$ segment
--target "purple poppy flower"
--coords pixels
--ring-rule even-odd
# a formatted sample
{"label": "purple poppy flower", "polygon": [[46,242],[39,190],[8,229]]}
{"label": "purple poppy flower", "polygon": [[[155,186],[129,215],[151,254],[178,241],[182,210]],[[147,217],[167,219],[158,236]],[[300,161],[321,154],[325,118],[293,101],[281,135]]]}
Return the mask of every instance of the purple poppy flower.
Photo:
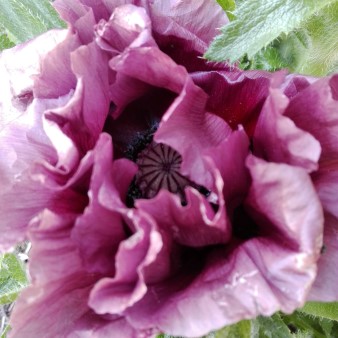
{"label": "purple poppy flower", "polygon": [[[19,297],[12,318],[12,337],[150,337],[160,332],[189,337],[196,337],[240,320],[273,313],[278,310],[290,313],[308,299],[333,300],[338,298],[333,263],[338,254],[335,183],[338,142],[336,129],[338,78],[311,79],[282,73],[242,72],[222,64],[207,63],[201,57],[219,27],[227,23],[227,18],[213,0],[175,1],[55,0],[54,5],[69,25],[69,30],[55,30],[1,54],[0,149],[1,194],[0,213],[2,235],[0,244],[4,249],[27,236],[32,243],[29,268],[32,284]],[[324,236],[327,253],[320,256]]]}

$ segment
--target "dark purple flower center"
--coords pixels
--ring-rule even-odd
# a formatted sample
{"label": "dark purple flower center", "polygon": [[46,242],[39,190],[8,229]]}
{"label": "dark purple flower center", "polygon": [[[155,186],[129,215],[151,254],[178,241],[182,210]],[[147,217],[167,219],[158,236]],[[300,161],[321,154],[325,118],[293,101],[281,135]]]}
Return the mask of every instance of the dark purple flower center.
{"label": "dark purple flower center", "polygon": [[183,201],[184,197],[184,188],[191,183],[190,181],[180,173],[180,167],[182,160],[181,155],[173,149],[165,144],[152,142],[139,154],[137,161],[136,161],[139,167],[139,171],[136,175],[135,182],[138,186],[144,198],[153,198],[161,189],[165,189],[180,196]]}

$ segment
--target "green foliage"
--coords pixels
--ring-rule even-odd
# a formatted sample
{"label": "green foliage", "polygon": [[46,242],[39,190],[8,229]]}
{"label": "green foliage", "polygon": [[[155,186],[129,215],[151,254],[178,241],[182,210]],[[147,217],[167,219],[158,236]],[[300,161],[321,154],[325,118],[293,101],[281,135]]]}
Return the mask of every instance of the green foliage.
{"label": "green foliage", "polygon": [[230,21],[231,19],[231,21],[236,18],[235,17],[233,14],[234,9],[235,11],[236,5],[235,0],[216,0],[226,13]]}
{"label": "green foliage", "polygon": [[19,293],[23,288],[27,286],[28,282],[26,274],[23,266],[17,256],[13,254],[7,253],[0,257],[0,305],[7,304],[13,302],[17,297]]}
{"label": "green foliage", "polygon": [[292,72],[300,73],[309,75],[322,76],[338,71],[338,2],[328,6],[305,22],[302,27],[287,35],[283,34],[266,48],[258,52],[250,61],[247,56],[242,58],[240,66],[244,69],[262,69],[272,71],[283,68],[287,68]]}
{"label": "green foliage", "polygon": [[0,1],[0,30],[1,34],[0,41],[0,50],[25,41],[30,39],[50,29],[60,27],[64,27],[64,23],[59,19],[57,14],[49,0],[7,0],[5,1]]}
{"label": "green foliage", "polygon": [[327,303],[315,302],[307,302],[304,307],[298,310],[304,313],[318,317],[320,317],[333,320],[338,321],[338,302]]}
{"label": "green foliage", "polygon": [[337,2],[334,0],[305,0],[301,1],[297,0],[268,0],[248,0],[239,3],[234,12],[236,19],[221,29],[222,34],[215,38],[205,55],[209,60],[220,61],[228,60],[231,62],[238,60],[247,54],[248,59],[252,59],[254,55],[283,33],[287,34],[298,28],[313,15],[326,6]]}
{"label": "green foliage", "polygon": [[299,338],[307,337],[324,338],[328,338],[335,337],[338,330],[338,322],[325,318],[316,316],[312,316],[300,311],[296,311],[291,315],[281,315],[282,319],[288,326],[292,332],[292,337]]}
{"label": "green foliage", "polygon": [[260,316],[253,320],[252,323],[251,335],[246,337],[257,338],[292,338],[291,332],[288,327],[283,321],[279,313],[277,313],[270,317],[266,317]]}
{"label": "green foliage", "polygon": [[240,338],[245,338],[250,337],[251,327],[251,322],[248,320],[244,320],[234,325],[227,326],[222,329],[214,333],[214,338],[235,338],[233,337]]}
{"label": "green foliage", "polygon": [[7,34],[3,31],[1,32],[0,30],[0,51],[4,49],[10,48],[14,46],[15,44],[9,39]]}

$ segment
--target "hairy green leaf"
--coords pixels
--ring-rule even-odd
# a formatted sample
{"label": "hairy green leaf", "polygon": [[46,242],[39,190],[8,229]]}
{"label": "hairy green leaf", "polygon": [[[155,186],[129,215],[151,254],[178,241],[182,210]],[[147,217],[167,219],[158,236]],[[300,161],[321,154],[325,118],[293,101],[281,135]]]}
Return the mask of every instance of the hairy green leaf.
{"label": "hairy green leaf", "polygon": [[1,30],[4,30],[9,40],[16,44],[23,42],[36,36],[52,28],[64,27],[64,23],[59,18],[56,12],[52,6],[49,0],[8,0],[4,1],[0,1],[0,14]]}
{"label": "hairy green leaf", "polygon": [[281,314],[282,319],[288,326],[292,332],[293,337],[298,338],[308,337],[325,338],[330,338],[335,337],[335,335],[338,331],[338,322],[328,319],[320,317],[309,315],[303,312],[297,311],[290,315]]}
{"label": "hairy green leaf", "polygon": [[338,302],[327,303],[315,302],[307,302],[303,308],[299,309],[299,311],[312,315],[319,317],[321,317],[333,320],[338,321]]}
{"label": "hairy green leaf", "polygon": [[290,71],[309,75],[322,76],[338,71],[338,8],[338,1],[332,5],[326,7],[316,15],[311,17],[301,28],[287,35],[282,35],[266,48],[257,53],[250,61],[247,57],[242,59],[242,68],[247,69],[262,69],[270,71],[274,71],[281,68],[288,68]]}
{"label": "hairy green leaf", "polygon": [[248,337],[255,338],[292,338],[291,332],[288,327],[283,321],[278,313],[277,313],[270,317],[266,317],[260,316],[253,320],[251,326],[252,324],[251,335]]}
{"label": "hairy green leaf", "polygon": [[16,298],[18,294],[23,288],[27,286],[28,282],[24,268],[22,264],[18,258],[13,254],[7,253],[0,257],[0,304],[7,304],[13,302]]}
{"label": "hairy green leaf", "polygon": [[240,3],[234,12],[236,19],[221,29],[222,34],[215,38],[205,55],[209,60],[220,61],[228,60],[232,63],[247,54],[249,59],[283,33],[288,33],[299,27],[313,15],[326,6],[337,2],[337,0],[305,0],[301,1],[297,0],[248,0]]}
{"label": "hairy green leaf", "polygon": [[236,17],[233,14],[234,9],[235,11],[236,5],[235,0],[216,0],[226,13],[229,19],[232,20]]}

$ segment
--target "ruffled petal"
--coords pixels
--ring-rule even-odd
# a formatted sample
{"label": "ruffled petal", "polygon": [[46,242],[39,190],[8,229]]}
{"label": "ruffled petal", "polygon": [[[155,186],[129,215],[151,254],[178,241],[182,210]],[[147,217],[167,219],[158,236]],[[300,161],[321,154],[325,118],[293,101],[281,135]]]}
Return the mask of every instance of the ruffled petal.
{"label": "ruffled petal", "polygon": [[114,278],[103,278],[97,283],[91,292],[90,296],[89,305],[94,309],[96,313],[102,314],[106,313],[115,314],[120,314],[142,298],[147,290],[145,277],[143,272],[146,266],[154,262],[163,245],[161,235],[156,231],[154,223],[139,213],[130,211],[128,215],[129,223],[135,227],[135,232],[127,239],[121,242],[116,257],[116,273]]}
{"label": "ruffled petal", "polygon": [[168,145],[178,151],[183,158],[181,169],[182,174],[187,176],[193,181],[211,190],[213,183],[213,179],[208,171],[209,167],[202,158],[203,151],[216,146],[230,134],[231,130],[227,124],[221,119],[214,115],[206,114],[204,110],[207,98],[206,94],[190,80],[189,76],[186,80],[185,85],[182,91],[164,115],[158,129],[155,134],[154,139],[157,143],[163,143]]}
{"label": "ruffled petal", "polygon": [[[68,333],[76,331],[76,322],[90,312],[86,304],[89,288],[95,279],[92,275],[87,275],[81,266],[81,261],[76,247],[70,238],[70,230],[75,219],[74,215],[65,213],[61,216],[46,210],[42,215],[33,222],[30,227],[30,239],[32,243],[30,270],[32,284],[19,296],[11,321],[11,337],[19,337],[32,338],[47,334],[54,337],[61,336],[66,337]],[[43,316],[36,316],[36,313],[43,313]]]}
{"label": "ruffled petal", "polygon": [[[64,106],[57,109],[49,109],[46,113],[46,119],[55,125],[59,127],[60,131],[75,143],[76,148],[82,156],[89,150],[93,148],[102,130],[109,111],[108,82],[108,69],[106,56],[102,54],[100,49],[93,43],[87,46],[83,46],[77,49],[71,55],[71,61],[72,69],[77,77],[77,81],[76,88],[70,100]],[[88,68],[88,64],[93,66]]]}
{"label": "ruffled petal", "polygon": [[74,74],[71,69],[70,57],[71,53],[81,45],[78,36],[68,31],[64,31],[64,40],[55,45],[55,48],[49,52],[47,56],[41,60],[41,70],[34,78],[34,96],[40,98],[57,98],[68,94],[76,85],[76,79]]}
{"label": "ruffled petal", "polygon": [[223,198],[221,193],[223,186],[221,178],[219,174],[215,173],[218,186],[218,199],[217,212],[215,212],[210,204],[196,189],[188,188],[185,191],[187,204],[182,207],[180,198],[176,195],[171,194],[167,191],[163,190],[154,198],[149,200],[140,200],[136,202],[136,207],[146,212],[154,218],[162,231],[169,233],[171,238],[176,242],[182,245],[194,247],[202,247],[204,246],[225,243],[229,240],[231,231],[230,225],[226,215]]}
{"label": "ruffled petal", "polygon": [[219,72],[215,71],[201,72],[191,73],[193,81],[206,92],[209,96],[207,104],[207,110],[221,117],[234,129],[239,125],[243,125],[249,136],[253,134],[257,119],[267,96],[268,96],[271,83],[271,74],[263,72],[241,72],[235,69],[232,71],[223,71]]}
{"label": "ruffled petal", "polygon": [[318,80],[300,92],[292,98],[285,112],[285,115],[292,119],[296,125],[298,127],[310,133],[320,142],[322,149],[320,160],[320,166],[325,164],[325,162],[329,162],[338,158],[338,106],[333,87],[331,85],[331,78],[327,77]]}
{"label": "ruffled petal", "polygon": [[177,63],[183,65],[189,72],[208,68],[205,61],[201,57],[207,49],[212,40],[219,33],[219,28],[228,23],[228,19],[225,13],[216,2],[209,0],[189,0],[184,2],[176,0],[166,1],[167,2],[143,0],[133,2],[139,4],[145,7],[152,22],[154,36],[159,47]]}
{"label": "ruffled petal", "polygon": [[223,181],[223,189],[222,194],[223,194],[227,211],[231,214],[236,207],[243,201],[248,191],[249,183],[250,182],[248,170],[245,166],[245,162],[249,152],[249,140],[243,128],[240,126],[238,130],[233,132],[214,148],[208,149],[205,154],[212,159],[215,166],[220,173]]}
{"label": "ruffled petal", "polygon": [[[140,301],[126,311],[126,318],[134,327],[143,328],[156,326],[161,330],[170,334],[195,337],[246,318],[251,318],[260,314],[268,316],[279,310],[289,313],[304,303],[308,292],[316,275],[316,263],[320,252],[323,217],[321,207],[309,178],[305,170],[282,164],[270,164],[251,156],[247,162],[253,181],[246,204],[252,209],[252,218],[260,219],[263,229],[259,237],[239,242],[235,242],[227,248],[211,248],[198,256],[198,252],[192,252],[191,262],[185,264],[194,264],[199,263],[202,267],[200,271],[196,270],[189,280],[189,271],[188,266],[174,277],[163,282],[148,287],[148,291]],[[283,232],[283,237],[276,236],[278,232]],[[272,208],[271,201],[276,201]],[[288,244],[285,238],[289,238]]]}
{"label": "ruffled petal", "polygon": [[108,22],[101,19],[95,30],[97,36],[96,41],[102,49],[110,52],[114,55],[124,51],[127,47],[132,48],[151,46],[156,46],[156,44],[152,37],[151,30],[151,23],[144,8],[138,7],[131,5],[125,5],[116,8],[112,14]]}
{"label": "ruffled petal", "polygon": [[[114,275],[114,258],[120,242],[124,240],[127,236],[123,219],[123,213],[127,213],[127,209],[121,199],[125,199],[128,188],[136,170],[135,166],[130,162],[123,159],[113,162],[112,155],[113,153],[111,139],[108,135],[102,134],[94,150],[93,167],[90,186],[88,193],[90,201],[88,206],[80,217],[76,220],[74,228],[72,232],[72,237],[77,244],[86,269],[91,272],[105,273],[107,275]],[[114,200],[112,206],[112,210],[105,207],[100,203],[99,194],[101,188],[103,184],[109,184],[110,190],[110,199]]]}
{"label": "ruffled petal", "polygon": [[317,276],[307,300],[311,300],[325,302],[330,302],[337,301],[338,297],[338,287],[337,282],[338,274],[337,270],[338,250],[338,221],[337,217],[333,216],[328,213],[325,214],[324,236],[322,252],[321,256],[318,262],[318,271]]}
{"label": "ruffled petal", "polygon": [[254,154],[267,160],[280,163],[285,163],[296,166],[302,167],[309,172],[317,170],[321,149],[320,143],[310,134],[296,127],[293,121],[282,114],[290,101],[277,89],[270,89],[270,94],[267,99],[261,112],[256,127],[253,142]]}

